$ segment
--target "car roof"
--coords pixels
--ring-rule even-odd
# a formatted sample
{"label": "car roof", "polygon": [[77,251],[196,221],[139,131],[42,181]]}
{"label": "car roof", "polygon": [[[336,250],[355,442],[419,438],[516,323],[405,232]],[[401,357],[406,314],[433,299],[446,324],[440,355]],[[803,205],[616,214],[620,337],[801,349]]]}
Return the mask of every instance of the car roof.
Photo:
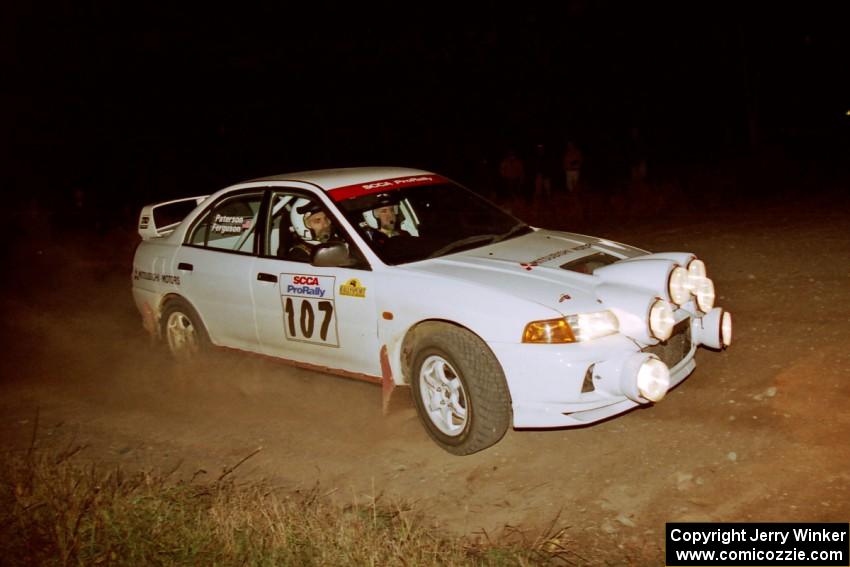
{"label": "car roof", "polygon": [[338,188],[362,184],[382,180],[421,175],[433,175],[432,172],[413,168],[397,167],[353,167],[346,168],[314,170],[289,173],[254,179],[250,182],[278,181],[294,181],[310,183],[317,186],[326,191],[331,191]]}

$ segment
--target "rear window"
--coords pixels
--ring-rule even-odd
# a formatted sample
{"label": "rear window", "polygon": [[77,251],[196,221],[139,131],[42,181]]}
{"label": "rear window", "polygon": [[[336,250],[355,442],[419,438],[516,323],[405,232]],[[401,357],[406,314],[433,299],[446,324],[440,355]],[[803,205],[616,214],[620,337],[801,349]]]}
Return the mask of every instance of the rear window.
{"label": "rear window", "polygon": [[188,214],[196,208],[197,204],[195,200],[189,200],[160,206],[153,208],[154,225],[159,228],[167,227],[181,222]]}

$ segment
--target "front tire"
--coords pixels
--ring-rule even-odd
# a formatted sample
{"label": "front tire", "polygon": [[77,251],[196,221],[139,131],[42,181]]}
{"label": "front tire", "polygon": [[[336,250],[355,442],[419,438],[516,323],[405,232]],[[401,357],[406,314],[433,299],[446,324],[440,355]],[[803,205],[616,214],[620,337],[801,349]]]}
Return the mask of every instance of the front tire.
{"label": "front tire", "polygon": [[166,346],[171,355],[178,361],[186,362],[194,360],[198,360],[209,344],[208,335],[199,316],[193,307],[184,300],[176,298],[170,300],[165,304],[161,319],[161,335]]}
{"label": "front tire", "polygon": [[413,359],[410,369],[412,395],[420,418],[432,439],[445,450],[456,455],[468,455],[492,446],[503,437],[511,421],[511,402],[503,371],[495,356],[481,339],[466,329],[443,323],[426,323],[414,330]]}

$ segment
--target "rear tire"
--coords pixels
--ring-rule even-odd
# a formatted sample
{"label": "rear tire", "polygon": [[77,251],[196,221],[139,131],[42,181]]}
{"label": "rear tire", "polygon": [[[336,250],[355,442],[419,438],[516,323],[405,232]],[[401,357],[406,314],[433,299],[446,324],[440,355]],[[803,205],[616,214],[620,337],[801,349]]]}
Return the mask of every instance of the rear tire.
{"label": "rear tire", "polygon": [[496,358],[484,342],[468,330],[445,323],[425,323],[414,330],[412,345],[412,362],[410,366],[411,392],[420,418],[432,439],[445,450],[456,455],[468,455],[492,446],[504,436],[511,422],[511,401],[503,371]]}
{"label": "rear tire", "polygon": [[185,362],[198,360],[209,347],[209,337],[199,316],[193,307],[183,299],[176,298],[168,300],[163,309],[161,320],[161,336],[166,347],[172,356],[178,361]]}

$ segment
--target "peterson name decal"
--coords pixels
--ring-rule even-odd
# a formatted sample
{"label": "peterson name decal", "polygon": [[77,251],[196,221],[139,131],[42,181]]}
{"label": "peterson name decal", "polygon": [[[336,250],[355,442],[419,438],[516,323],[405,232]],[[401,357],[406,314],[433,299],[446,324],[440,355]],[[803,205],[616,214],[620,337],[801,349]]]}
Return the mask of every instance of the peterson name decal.
{"label": "peterson name decal", "polygon": [[363,287],[358,279],[353,278],[340,285],[339,290],[340,295],[365,298],[366,294],[366,287]]}
{"label": "peterson name decal", "polygon": [[250,228],[252,223],[252,219],[241,216],[232,216],[216,214],[214,220],[211,230],[214,233],[219,233],[223,234],[232,233],[238,234]]}

